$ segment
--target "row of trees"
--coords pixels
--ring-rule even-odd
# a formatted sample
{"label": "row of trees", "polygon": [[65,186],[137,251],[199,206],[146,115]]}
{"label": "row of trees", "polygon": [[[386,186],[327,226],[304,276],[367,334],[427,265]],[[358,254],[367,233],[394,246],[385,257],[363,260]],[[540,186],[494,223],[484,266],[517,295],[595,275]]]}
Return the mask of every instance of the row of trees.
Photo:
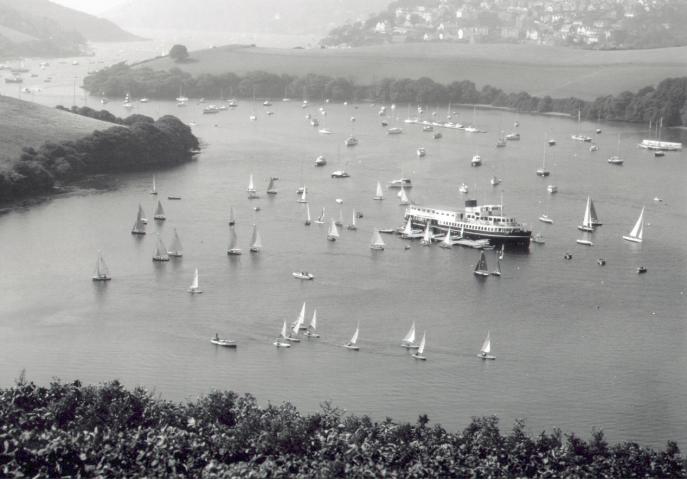
{"label": "row of trees", "polygon": [[199,148],[198,140],[191,132],[189,127],[173,116],[163,116],[157,120],[141,115],[133,115],[125,119],[119,119],[104,111],[98,112],[85,107],[75,110],[87,115],[121,124],[102,131],[98,130],[76,141],[47,142],[38,148],[24,147],[20,158],[6,164],[0,171],[0,202],[6,202],[50,192],[58,185],[88,174],[138,170],[164,165],[174,165],[190,160],[193,151]]}
{"label": "row of trees", "polygon": [[560,112],[576,116],[579,110],[584,119],[656,123],[661,117],[665,126],[687,125],[687,77],[666,79],[654,87],[646,87],[635,93],[627,91],[619,94],[600,97],[593,101],[585,101],[575,97],[559,98],[533,96],[525,92],[511,93],[486,85],[479,90],[472,81],[455,81],[447,85],[438,83],[427,77],[416,79],[397,79],[385,78],[368,85],[359,85],[349,79],[312,74],[299,77],[273,74],[261,71],[249,72],[242,76],[232,73],[215,75],[203,74],[195,77],[177,68],[159,72],[146,67],[134,68],[121,63],[92,74],[84,79],[84,86],[90,93],[113,97],[127,94],[163,99],[174,99],[181,91],[185,96],[215,98],[226,97],[261,98],[306,98],[311,100],[356,101],[366,100],[385,103],[424,105],[467,104],[484,104],[515,109],[524,112]]}
{"label": "row of trees", "polygon": [[2,421],[0,432],[0,475],[4,477],[205,478],[511,478],[685,478],[685,459],[676,444],[670,441],[662,452],[627,442],[610,446],[599,430],[587,441],[572,434],[564,435],[559,431],[529,437],[522,422],[517,422],[509,433],[501,433],[496,417],[476,418],[461,432],[449,432],[422,415],[415,424],[397,423],[388,418],[379,424],[366,417],[348,415],[326,403],[318,413],[304,415],[289,403],[261,408],[251,395],[239,396],[232,392],[214,392],[191,403],[177,404],[158,399],[142,389],[127,390],[116,381],[97,386],[55,381],[44,388],[20,378],[13,387],[0,390],[0,410]]}

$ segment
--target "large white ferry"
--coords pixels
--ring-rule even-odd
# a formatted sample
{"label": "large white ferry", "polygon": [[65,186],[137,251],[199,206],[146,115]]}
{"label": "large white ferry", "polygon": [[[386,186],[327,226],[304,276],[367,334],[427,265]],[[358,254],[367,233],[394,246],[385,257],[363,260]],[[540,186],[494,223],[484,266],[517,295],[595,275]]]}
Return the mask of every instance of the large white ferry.
{"label": "large white ferry", "polygon": [[495,204],[489,205],[478,205],[476,200],[466,200],[464,213],[450,210],[416,205],[412,205],[406,208],[404,220],[411,219],[412,226],[418,228],[424,228],[428,222],[434,233],[441,232],[446,233],[450,227],[452,232],[459,232],[463,238],[472,239],[488,239],[492,245],[506,244],[519,247],[529,247],[531,232],[526,225],[517,222],[514,217],[504,216],[502,205]]}

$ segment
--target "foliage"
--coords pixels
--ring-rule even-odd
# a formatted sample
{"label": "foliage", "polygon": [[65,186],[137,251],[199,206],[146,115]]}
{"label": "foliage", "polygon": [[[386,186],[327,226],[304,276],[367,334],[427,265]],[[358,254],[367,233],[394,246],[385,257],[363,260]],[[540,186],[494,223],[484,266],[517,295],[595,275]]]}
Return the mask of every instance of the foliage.
{"label": "foliage", "polygon": [[181,88],[186,95],[209,98],[226,93],[244,97],[279,98],[283,96],[291,97],[328,98],[338,102],[363,100],[424,105],[458,104],[485,104],[528,112],[560,112],[576,116],[579,110],[583,118],[646,123],[659,121],[662,117],[664,126],[687,125],[687,77],[665,79],[655,87],[646,87],[635,93],[629,92],[600,97],[591,102],[572,97],[568,98],[535,97],[525,92],[509,93],[486,84],[480,91],[472,81],[454,81],[447,85],[440,84],[427,77],[416,79],[400,79],[382,78],[369,85],[358,85],[348,79],[313,74],[297,77],[254,71],[241,76],[231,73],[219,75],[204,74],[195,78],[177,68],[166,72],[143,68],[132,68],[124,64],[118,64],[92,74],[84,79],[84,86],[88,91],[109,96],[121,96],[128,91],[154,98],[174,98]]}
{"label": "foliage", "polygon": [[374,422],[368,417],[350,416],[326,403],[318,413],[303,415],[288,403],[260,408],[253,396],[217,391],[187,404],[176,404],[156,398],[140,387],[129,391],[116,381],[96,386],[54,381],[46,388],[20,378],[13,387],[0,390],[0,475],[4,477],[55,477],[246,478],[372,478],[563,477],[588,478],[649,477],[658,478],[686,476],[685,461],[675,443],[671,442],[659,453],[630,442],[609,446],[601,432],[595,432],[589,441],[556,432],[529,437],[522,422],[517,422],[510,433],[500,432],[497,417],[476,418],[461,432],[451,433],[420,415],[416,423]]}
{"label": "foliage", "polygon": [[176,62],[184,62],[189,58],[189,54],[186,46],[180,44],[176,44],[171,47],[168,55]]}
{"label": "foliage", "polygon": [[174,116],[163,116],[156,121],[149,117],[141,115],[132,115],[124,119],[118,118],[105,111],[98,112],[87,107],[72,107],[72,112],[121,124],[102,131],[98,130],[75,141],[47,142],[38,148],[24,148],[20,158],[0,168],[0,202],[16,200],[20,198],[51,191],[58,182],[70,181],[87,174],[137,170],[163,165],[176,165],[191,159],[192,152],[199,147],[198,139],[192,134],[190,128]]}

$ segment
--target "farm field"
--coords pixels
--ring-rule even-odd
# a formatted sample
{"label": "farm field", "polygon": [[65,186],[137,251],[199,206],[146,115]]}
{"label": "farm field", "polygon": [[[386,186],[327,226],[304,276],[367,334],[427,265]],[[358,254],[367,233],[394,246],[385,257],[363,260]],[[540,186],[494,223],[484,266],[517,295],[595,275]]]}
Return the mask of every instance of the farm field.
{"label": "farm field", "polygon": [[166,57],[139,63],[159,71],[177,67],[194,75],[232,72],[241,74],[258,69],[277,74],[304,75],[311,73],[348,78],[365,85],[382,78],[419,78],[425,76],[441,83],[470,79],[479,87],[490,85],[508,92],[527,91],[530,95],[560,97],[574,96],[590,100],[602,95],[619,93],[626,90],[635,91],[648,85],[653,85],[666,78],[687,75],[687,46],[649,50],[599,51],[525,45],[487,44],[481,45],[445,44],[396,44],[350,49],[280,49],[232,45],[190,52],[194,62],[176,63]]}

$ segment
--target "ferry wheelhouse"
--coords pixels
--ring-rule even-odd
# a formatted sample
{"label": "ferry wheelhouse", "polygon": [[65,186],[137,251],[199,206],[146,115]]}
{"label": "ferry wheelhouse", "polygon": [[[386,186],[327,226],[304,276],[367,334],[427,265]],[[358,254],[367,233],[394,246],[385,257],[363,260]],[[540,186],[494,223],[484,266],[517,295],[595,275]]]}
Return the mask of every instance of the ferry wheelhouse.
{"label": "ferry wheelhouse", "polygon": [[463,238],[472,239],[488,239],[492,245],[498,246],[504,244],[517,247],[529,247],[531,232],[526,225],[517,222],[515,218],[504,215],[502,205],[495,204],[489,205],[478,205],[476,200],[466,200],[464,212],[458,212],[450,210],[416,205],[412,205],[406,208],[404,220],[411,219],[411,223],[414,228],[423,228],[428,224],[435,234],[441,232],[446,233],[450,228],[452,232],[460,232]]}

